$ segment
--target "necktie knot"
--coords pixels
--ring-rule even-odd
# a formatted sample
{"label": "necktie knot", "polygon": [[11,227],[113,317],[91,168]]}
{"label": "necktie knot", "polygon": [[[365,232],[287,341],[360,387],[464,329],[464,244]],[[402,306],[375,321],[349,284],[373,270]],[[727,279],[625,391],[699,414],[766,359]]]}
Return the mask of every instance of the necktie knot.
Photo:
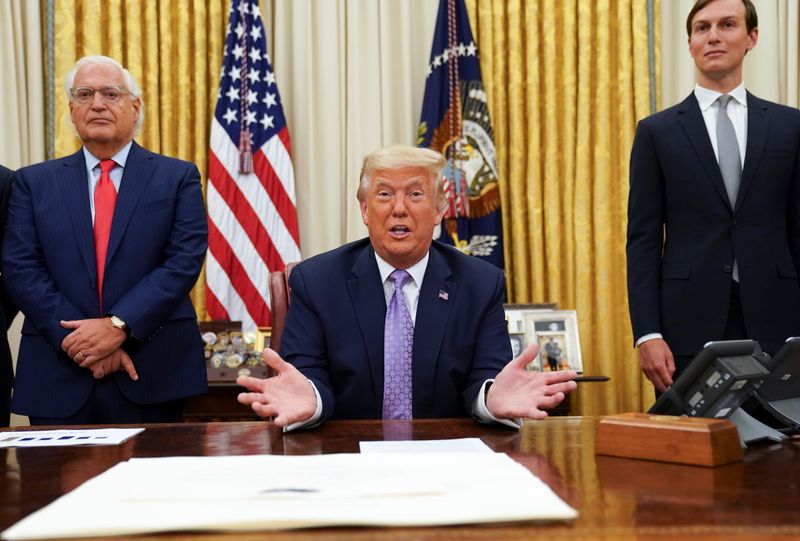
{"label": "necktie knot", "polygon": [[410,274],[406,271],[401,269],[397,269],[390,274],[389,279],[393,281],[396,289],[402,289],[404,286],[411,278]]}
{"label": "necktie knot", "polygon": [[109,174],[112,169],[114,168],[115,164],[114,160],[109,159],[107,160],[102,160],[100,163],[101,175],[104,174]]}

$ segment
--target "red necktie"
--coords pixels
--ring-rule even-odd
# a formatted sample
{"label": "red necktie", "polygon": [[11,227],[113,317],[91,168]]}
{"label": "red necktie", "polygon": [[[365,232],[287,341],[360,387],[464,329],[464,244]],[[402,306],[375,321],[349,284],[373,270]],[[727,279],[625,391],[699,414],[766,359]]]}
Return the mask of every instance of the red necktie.
{"label": "red necktie", "polygon": [[110,172],[116,164],[113,160],[104,160],[100,162],[101,174],[94,192],[95,213],[94,228],[94,238],[96,258],[98,297],[102,315],[102,298],[104,271],[109,239],[117,194],[116,190],[110,177]]}

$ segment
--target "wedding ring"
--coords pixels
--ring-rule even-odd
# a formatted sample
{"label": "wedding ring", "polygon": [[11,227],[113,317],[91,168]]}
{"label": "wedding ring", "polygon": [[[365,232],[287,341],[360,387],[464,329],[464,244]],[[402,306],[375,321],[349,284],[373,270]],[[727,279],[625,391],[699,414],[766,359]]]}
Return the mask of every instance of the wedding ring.
{"label": "wedding ring", "polygon": [[81,362],[84,358],[84,356],[83,352],[79,351],[76,355],[76,359],[81,360]]}

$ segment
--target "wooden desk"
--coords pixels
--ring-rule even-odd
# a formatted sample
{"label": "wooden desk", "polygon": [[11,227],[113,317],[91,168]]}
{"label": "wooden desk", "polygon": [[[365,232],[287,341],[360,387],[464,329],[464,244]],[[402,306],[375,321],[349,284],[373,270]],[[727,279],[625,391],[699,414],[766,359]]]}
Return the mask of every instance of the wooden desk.
{"label": "wooden desk", "polygon": [[237,395],[245,390],[234,382],[209,382],[208,394],[190,397],[185,402],[183,419],[188,422],[237,421],[259,421],[260,419],[249,406],[244,406],[238,402]]}
{"label": "wooden desk", "polygon": [[[183,419],[188,422],[239,421],[256,421],[261,420],[251,409],[238,403],[237,395],[244,390],[234,382],[209,382],[208,394],[191,397],[186,400]],[[551,416],[567,416],[573,414],[571,410],[571,402],[573,393],[568,393],[560,404],[548,412]],[[579,383],[590,382],[606,382],[610,380],[607,376],[580,376],[576,379]]]}
{"label": "wooden desk", "polygon": [[150,425],[142,434],[120,446],[17,449],[0,449],[0,530],[8,526],[118,462],[133,457],[261,454],[266,453],[291,455],[358,451],[358,441],[479,437],[495,450],[507,453],[534,472],[581,514],[574,523],[490,525],[400,529],[332,528],[299,531],[222,534],[185,533],[132,537],[138,539],[194,540],[199,539],[265,539],[328,540],[538,539],[756,539],[763,540],[796,539],[800,536],[800,440],[747,449],[744,462],[714,469],[594,456],[593,449],[596,420],[589,418],[563,417],[528,424],[519,432],[497,427],[486,427],[469,420],[370,421],[330,422],[314,431],[286,435],[269,422]]}

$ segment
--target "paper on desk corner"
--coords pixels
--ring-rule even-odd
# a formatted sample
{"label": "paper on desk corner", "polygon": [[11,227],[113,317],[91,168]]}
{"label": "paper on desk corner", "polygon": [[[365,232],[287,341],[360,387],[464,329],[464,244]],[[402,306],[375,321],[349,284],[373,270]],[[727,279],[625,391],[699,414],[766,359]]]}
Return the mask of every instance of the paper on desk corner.
{"label": "paper on desk corner", "polygon": [[[81,538],[110,535],[125,535],[173,531],[252,531],[327,526],[421,526],[543,520],[571,520],[578,513],[555,495],[550,488],[519,463],[500,453],[389,453],[296,456],[267,455],[130,459],[113,467],[7,529],[1,536],[8,541],[58,537]],[[269,486],[285,489],[291,497],[263,499],[262,491]],[[417,494],[395,490],[389,486],[402,476],[405,488],[417,486]],[[363,487],[346,494],[336,488],[336,483]],[[375,480],[383,480],[384,490],[377,494]],[[313,491],[303,492],[303,488],[313,487]]]}
{"label": "paper on desk corner", "polygon": [[372,453],[452,453],[456,452],[469,453],[493,453],[495,452],[478,438],[462,438],[458,439],[424,440],[380,441],[363,441],[359,443],[361,454]]}
{"label": "paper on desk corner", "polygon": [[118,445],[126,441],[144,430],[144,427],[138,428],[113,428],[91,429],[66,429],[14,431],[6,431],[0,432],[0,448],[17,447],[38,447],[61,446],[92,445]]}

